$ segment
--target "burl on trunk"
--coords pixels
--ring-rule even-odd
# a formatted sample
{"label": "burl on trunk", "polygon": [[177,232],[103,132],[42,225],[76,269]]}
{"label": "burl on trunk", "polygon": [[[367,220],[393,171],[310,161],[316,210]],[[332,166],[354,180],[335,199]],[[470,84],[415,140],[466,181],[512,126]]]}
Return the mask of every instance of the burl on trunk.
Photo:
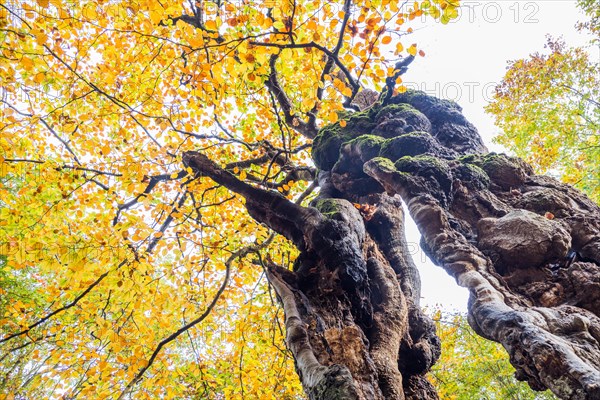
{"label": "burl on trunk", "polygon": [[439,357],[440,347],[433,323],[419,308],[420,288],[419,274],[409,254],[404,232],[403,199],[422,234],[421,246],[431,259],[470,291],[469,322],[479,335],[503,344],[519,377],[536,390],[550,389],[564,399],[600,399],[600,208],[578,191],[551,178],[534,175],[530,167],[519,159],[487,152],[475,128],[464,118],[458,105],[417,92],[407,92],[391,99],[388,104],[377,103],[367,110],[346,115],[343,121],[321,129],[313,144],[313,158],[319,170],[320,193],[309,208],[294,204],[278,194],[246,185],[198,152],[184,153],[184,164],[245,197],[249,215],[292,240],[301,252],[292,271],[271,264],[268,276],[285,309],[287,340],[307,395],[312,399],[437,399],[437,395],[425,375]]}

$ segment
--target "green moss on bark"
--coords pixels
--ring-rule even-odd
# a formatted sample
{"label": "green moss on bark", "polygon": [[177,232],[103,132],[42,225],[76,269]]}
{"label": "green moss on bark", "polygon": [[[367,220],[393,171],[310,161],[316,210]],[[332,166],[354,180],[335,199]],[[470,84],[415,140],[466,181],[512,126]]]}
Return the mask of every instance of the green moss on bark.
{"label": "green moss on bark", "polygon": [[346,142],[363,135],[371,133],[375,126],[374,117],[376,110],[370,109],[360,112],[354,113],[344,119],[346,126],[342,127],[339,121],[334,124],[327,125],[321,129],[313,142],[312,155],[314,161],[318,168],[325,170],[331,170],[339,157],[341,146]]}
{"label": "green moss on bark", "polygon": [[348,142],[348,143],[352,148],[354,153],[358,153],[360,156],[363,162],[367,161],[379,155],[382,147],[387,140],[379,136],[373,135],[362,135],[358,137]]}
{"label": "green moss on bark", "polygon": [[493,153],[489,153],[484,155],[472,155],[460,158],[460,161],[467,165],[475,166],[481,168],[490,179],[490,181],[504,189],[517,188],[523,184],[527,175],[531,174],[531,169],[520,160],[503,154]]}
{"label": "green moss on bark", "polygon": [[417,131],[387,140],[381,149],[380,156],[388,158],[395,161],[405,156],[413,156],[434,151],[436,147],[433,137],[429,133]]}
{"label": "green moss on bark", "polygon": [[391,104],[381,108],[377,110],[377,113],[374,119],[378,121],[389,118],[393,118],[394,114],[395,115],[418,114],[422,114],[411,105],[403,103],[398,104]]}
{"label": "green moss on bark", "polygon": [[479,190],[488,189],[490,182],[490,178],[483,169],[474,164],[462,163],[455,169],[454,173],[458,179],[459,179],[468,187],[472,189]]}
{"label": "green moss on bark", "polygon": [[328,198],[324,199],[320,199],[315,202],[314,207],[322,213],[325,217],[332,218],[337,215],[341,211],[340,206],[337,199]]}

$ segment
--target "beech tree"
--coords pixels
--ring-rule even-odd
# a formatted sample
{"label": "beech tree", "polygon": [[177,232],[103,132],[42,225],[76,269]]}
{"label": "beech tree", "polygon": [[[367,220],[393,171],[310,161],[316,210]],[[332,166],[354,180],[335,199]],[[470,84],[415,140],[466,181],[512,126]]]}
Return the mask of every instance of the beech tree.
{"label": "beech tree", "polygon": [[436,325],[436,333],[440,338],[442,346],[441,356],[430,372],[429,376],[437,390],[440,398],[452,400],[490,399],[533,400],[554,400],[558,399],[550,391],[540,392],[532,391],[526,383],[517,381],[514,377],[514,369],[509,362],[503,347],[499,344],[485,339],[477,335],[468,324],[466,314],[450,312],[440,309],[436,309],[432,316]]}
{"label": "beech tree", "polygon": [[[457,15],[458,1],[438,0],[401,4],[388,1],[300,2],[158,2],[144,1],[68,3],[57,0],[1,4],[2,64],[2,202],[3,282],[17,282],[28,291],[2,285],[1,387],[5,393],[21,397],[168,398],[295,398],[300,385],[310,399],[434,399],[439,397],[425,375],[439,357],[440,345],[432,320],[421,311],[419,274],[409,254],[404,231],[403,200],[422,233],[422,247],[432,260],[470,291],[469,323],[479,335],[504,345],[518,376],[536,390],[549,388],[562,399],[600,398],[600,323],[598,315],[598,274],[600,266],[600,209],[582,193],[549,177],[535,175],[529,166],[517,158],[487,152],[475,127],[464,118],[457,104],[401,88],[401,76],[419,48],[401,42],[410,21],[427,14],[445,23]],[[291,357],[299,380],[288,375]]]}
{"label": "beech tree", "polygon": [[597,202],[600,200],[600,146],[599,142],[600,118],[600,64],[592,58],[585,48],[569,48],[563,41],[548,38],[549,54],[534,53],[529,58],[511,62],[503,80],[496,90],[493,102],[485,109],[495,116],[496,125],[503,130],[496,140],[526,160],[540,173],[550,172],[579,188]]}

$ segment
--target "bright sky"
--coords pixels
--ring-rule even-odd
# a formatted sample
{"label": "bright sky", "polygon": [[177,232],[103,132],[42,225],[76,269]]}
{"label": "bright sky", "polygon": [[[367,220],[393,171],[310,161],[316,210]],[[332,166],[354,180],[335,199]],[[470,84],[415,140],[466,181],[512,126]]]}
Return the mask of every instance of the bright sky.
{"label": "bright sky", "polygon": [[[507,61],[526,57],[531,53],[544,50],[547,34],[557,37],[562,36],[570,46],[584,45],[588,38],[576,31],[575,24],[586,17],[575,7],[575,0],[518,1],[514,0],[494,1],[478,0],[462,0],[463,9],[459,19],[447,25],[433,24],[428,20],[424,21],[423,28],[417,29],[413,35],[404,38],[405,47],[413,42],[426,52],[426,57],[415,60],[403,80],[408,87],[423,90],[432,95],[457,101],[463,108],[464,114],[478,129],[489,149],[493,151],[502,151],[501,147],[492,143],[492,138],[498,130],[489,115],[485,114],[483,108],[491,98],[496,83],[501,81],[506,69]],[[441,305],[444,309],[465,311],[469,292],[455,284],[454,280],[428,261],[418,247],[419,237],[415,224],[407,227],[407,238],[414,252],[413,256],[420,268],[422,279],[422,305],[430,306]]]}

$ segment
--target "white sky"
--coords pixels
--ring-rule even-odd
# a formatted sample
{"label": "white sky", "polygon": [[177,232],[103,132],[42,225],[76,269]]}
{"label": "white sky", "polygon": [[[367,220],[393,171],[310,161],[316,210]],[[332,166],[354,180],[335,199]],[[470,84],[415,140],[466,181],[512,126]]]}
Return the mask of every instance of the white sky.
{"label": "white sky", "polygon": [[[463,108],[464,114],[478,129],[490,151],[502,151],[501,147],[492,143],[492,139],[498,131],[489,115],[485,114],[483,108],[491,98],[496,83],[501,81],[506,69],[507,61],[523,58],[534,52],[543,52],[547,34],[557,37],[562,36],[570,46],[586,45],[588,38],[575,30],[575,24],[586,17],[575,7],[575,0],[518,1],[514,0],[494,1],[478,0],[463,0],[459,19],[447,25],[434,24],[429,20],[425,20],[422,28],[404,40],[405,48],[413,42],[426,52],[426,57],[415,60],[403,78],[408,87],[421,89],[432,95],[457,101]],[[407,235],[414,257],[420,268],[422,280],[422,305],[430,306],[441,305],[444,309],[465,311],[469,292],[455,284],[454,280],[428,261],[418,246],[419,238],[418,232],[411,220],[412,226],[407,226]]]}

